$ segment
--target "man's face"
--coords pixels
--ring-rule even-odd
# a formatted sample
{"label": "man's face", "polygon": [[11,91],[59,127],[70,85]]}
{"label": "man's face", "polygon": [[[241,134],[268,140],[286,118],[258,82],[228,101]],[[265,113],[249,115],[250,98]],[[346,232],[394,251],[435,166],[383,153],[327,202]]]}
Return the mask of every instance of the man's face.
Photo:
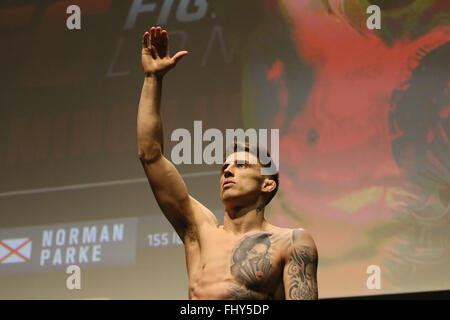
{"label": "man's face", "polygon": [[230,154],[222,166],[220,182],[220,191],[221,199],[224,204],[232,201],[244,205],[252,202],[256,202],[261,193],[264,178],[261,174],[261,169],[256,156],[247,152],[243,151]]}
{"label": "man's face", "polygon": [[268,249],[267,245],[262,243],[258,243],[249,251],[247,255],[248,259],[255,262],[255,263],[261,259],[267,253]]}

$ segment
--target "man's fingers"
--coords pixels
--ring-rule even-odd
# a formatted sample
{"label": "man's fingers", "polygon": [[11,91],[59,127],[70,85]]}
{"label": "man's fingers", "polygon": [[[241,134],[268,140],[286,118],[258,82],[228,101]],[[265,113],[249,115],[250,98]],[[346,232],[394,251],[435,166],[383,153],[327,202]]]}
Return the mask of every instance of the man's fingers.
{"label": "man's fingers", "polygon": [[168,34],[166,30],[162,30],[161,34],[162,38],[162,40],[167,41],[168,41]]}
{"label": "man's fingers", "polygon": [[161,43],[165,51],[165,57],[169,57],[169,52],[168,39],[168,35],[166,30],[162,30],[161,35]]}
{"label": "man's fingers", "polygon": [[[169,57],[168,42],[168,32],[160,27],[151,27],[150,32],[145,32],[143,39],[143,47],[149,48],[151,53],[160,56],[161,58],[165,57]],[[188,51],[179,51],[171,58],[175,64],[183,57],[188,54]]]}
{"label": "man's fingers", "polygon": [[188,51],[180,51],[178,52],[174,55],[172,59],[174,60],[175,64],[183,57],[188,54]]}
{"label": "man's fingers", "polygon": [[152,27],[150,31],[151,37],[151,41],[154,42],[156,41],[156,28]]}
{"label": "man's fingers", "polygon": [[148,40],[150,34],[147,32],[145,32],[142,38],[142,48],[144,49],[149,47]]}
{"label": "man's fingers", "polygon": [[157,27],[155,33],[156,31],[156,38],[159,43],[161,36],[161,28],[159,27]]}
{"label": "man's fingers", "polygon": [[147,43],[147,48],[149,49],[150,53],[153,58],[156,58],[156,56],[154,48],[156,42],[155,37],[155,27],[151,27],[150,32],[147,32],[147,35],[148,34],[146,39]]}
{"label": "man's fingers", "polygon": [[165,45],[167,45],[168,41],[168,35],[166,30],[162,30],[160,38],[161,39],[161,43]]}

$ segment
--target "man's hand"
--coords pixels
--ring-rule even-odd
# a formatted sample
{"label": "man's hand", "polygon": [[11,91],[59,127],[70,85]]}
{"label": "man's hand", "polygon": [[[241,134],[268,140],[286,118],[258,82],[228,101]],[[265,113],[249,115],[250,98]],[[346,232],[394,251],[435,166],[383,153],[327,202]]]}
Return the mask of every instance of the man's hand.
{"label": "man's hand", "polygon": [[149,32],[145,32],[142,39],[142,64],[145,75],[150,76],[155,75],[160,78],[168,71],[175,66],[182,57],[189,53],[186,51],[179,51],[171,58],[169,53],[168,40],[168,35],[166,30],[162,30],[161,27],[152,27]]}

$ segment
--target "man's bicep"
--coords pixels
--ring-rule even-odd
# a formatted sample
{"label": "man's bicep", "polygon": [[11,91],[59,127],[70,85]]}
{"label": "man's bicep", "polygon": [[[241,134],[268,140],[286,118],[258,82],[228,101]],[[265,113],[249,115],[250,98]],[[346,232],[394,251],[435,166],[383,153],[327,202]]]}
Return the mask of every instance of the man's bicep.
{"label": "man's bicep", "polygon": [[[308,235],[306,241],[300,241],[293,239],[293,243],[286,263],[284,268],[283,277],[285,292],[285,296],[286,300],[309,300],[318,298],[317,274],[318,258],[317,250],[314,243]],[[294,230],[293,235],[294,239],[296,236],[297,231],[297,238],[299,230]]]}
{"label": "man's bicep", "polygon": [[196,205],[189,196],[187,188],[180,174],[173,164],[162,155],[158,160],[148,163],[141,160],[143,166],[153,193],[161,210],[180,236],[184,236],[186,229],[192,228],[194,221],[194,213]]}

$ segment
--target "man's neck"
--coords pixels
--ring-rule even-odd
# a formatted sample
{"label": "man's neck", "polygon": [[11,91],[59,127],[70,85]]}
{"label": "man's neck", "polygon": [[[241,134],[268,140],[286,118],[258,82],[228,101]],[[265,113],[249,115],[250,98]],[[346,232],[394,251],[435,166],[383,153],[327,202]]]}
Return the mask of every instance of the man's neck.
{"label": "man's neck", "polygon": [[268,227],[268,223],[264,217],[264,206],[250,207],[233,207],[225,209],[224,218],[224,230],[232,233],[236,235],[244,234],[253,231],[259,231],[264,230]]}

